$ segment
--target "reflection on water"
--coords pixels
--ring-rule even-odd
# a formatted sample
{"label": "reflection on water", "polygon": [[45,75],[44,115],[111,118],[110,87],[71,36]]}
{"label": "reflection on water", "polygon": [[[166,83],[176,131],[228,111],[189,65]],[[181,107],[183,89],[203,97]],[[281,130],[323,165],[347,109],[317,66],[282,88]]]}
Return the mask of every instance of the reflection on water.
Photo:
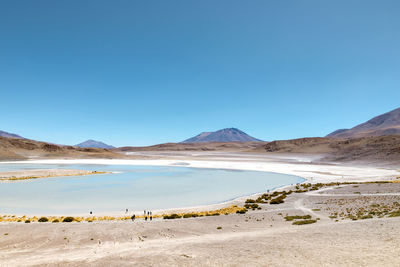
{"label": "reflection on water", "polygon": [[94,170],[112,172],[118,172],[111,174],[38,179],[9,183],[0,183],[0,214],[37,214],[50,215],[87,214],[91,211],[97,213],[125,211],[126,207],[131,211],[163,209],[179,207],[187,207],[217,203],[284,185],[301,182],[302,178],[294,176],[281,174],[251,171],[240,171],[213,169],[202,169],[182,167],[134,166],[118,165],[28,164],[0,164],[0,171],[8,171],[26,169],[48,169],[52,168]]}

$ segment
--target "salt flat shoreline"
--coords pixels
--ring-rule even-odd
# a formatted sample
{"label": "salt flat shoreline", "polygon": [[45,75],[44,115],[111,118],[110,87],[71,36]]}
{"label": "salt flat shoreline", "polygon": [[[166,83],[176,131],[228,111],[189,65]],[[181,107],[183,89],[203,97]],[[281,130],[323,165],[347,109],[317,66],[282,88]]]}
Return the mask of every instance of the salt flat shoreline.
{"label": "salt flat shoreline", "polygon": [[[252,155],[243,154],[237,159],[225,158],[224,155],[212,160],[194,158],[189,156],[185,158],[174,159],[169,159],[168,156],[164,159],[146,159],[144,160],[132,159],[50,159],[8,162],[1,162],[0,164],[62,164],[107,165],[121,165],[144,166],[165,166],[199,168],[257,171],[279,173],[297,176],[303,178],[306,182],[313,183],[346,182],[361,182],[383,180],[390,180],[399,177],[400,173],[397,169],[366,166],[346,166],[334,164],[311,164],[309,157],[305,157],[303,162],[301,156],[295,157],[296,161],[292,162],[293,158],[288,159],[281,155],[275,158],[261,159]],[[254,193],[254,194],[242,196],[237,198],[219,203],[189,207],[178,207],[174,208],[153,210],[154,214],[180,213],[189,212],[210,211],[241,204],[245,199],[257,196],[265,192]],[[98,212],[96,216],[126,216],[121,212]],[[281,190],[291,186],[290,185],[284,185],[274,190]],[[87,214],[82,214],[78,213],[73,216],[87,216]],[[130,211],[139,215],[142,211]],[[51,214],[55,216],[61,216],[66,214]],[[33,216],[39,214],[28,214]]]}
{"label": "salt flat shoreline", "polygon": [[2,163],[7,164],[11,163],[16,164],[74,164],[97,165],[123,165],[162,166],[184,167],[199,168],[222,169],[239,170],[259,171],[272,172],[293,175],[301,177],[312,183],[338,181],[342,182],[351,181],[369,181],[379,179],[381,180],[400,176],[399,170],[395,168],[386,168],[369,166],[365,166],[330,164],[313,164],[309,162],[296,162],[296,163],[285,161],[284,158],[279,158],[279,161],[275,161],[261,160],[255,161],[217,160],[181,159],[148,159],[144,160],[132,159],[125,160],[119,159],[53,159],[5,162],[1,162],[0,167]]}
{"label": "salt flat shoreline", "polygon": [[[260,204],[261,209],[250,210],[245,214],[237,214],[170,220],[156,219],[150,222],[139,219],[134,222],[128,221],[98,221],[90,223],[0,223],[0,266],[129,266],[136,264],[143,266],[266,266],[313,266],[400,266],[400,237],[397,232],[400,222],[400,217],[393,217],[389,215],[400,207],[400,183],[373,183],[366,184],[331,186],[310,192],[289,194],[284,203],[278,205]],[[304,162],[288,162],[282,159],[271,161],[257,159],[245,161],[185,159],[131,160],[46,160],[22,162],[15,163],[92,164],[117,164],[167,166],[181,166],[199,168],[220,168],[224,169],[266,171],[297,175],[312,183],[347,182],[351,181],[360,182],[383,180],[392,180],[400,176],[397,169],[385,169],[369,166],[344,166],[337,164],[315,164]],[[318,220],[314,224],[298,226],[284,219],[285,215],[309,215]],[[363,219],[368,212],[379,212],[391,207],[384,217],[376,215],[369,219]],[[361,211],[366,212],[354,221],[351,216],[356,216]],[[244,197],[236,202],[244,205],[244,199],[249,197]],[[201,207],[211,209],[217,205]]]}

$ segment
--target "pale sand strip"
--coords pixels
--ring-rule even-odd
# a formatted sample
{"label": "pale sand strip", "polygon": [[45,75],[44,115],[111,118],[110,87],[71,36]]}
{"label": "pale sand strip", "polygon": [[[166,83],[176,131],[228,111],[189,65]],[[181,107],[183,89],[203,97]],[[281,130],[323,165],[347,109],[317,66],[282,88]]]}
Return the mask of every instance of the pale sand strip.
{"label": "pale sand strip", "polygon": [[0,172],[0,181],[13,181],[33,179],[44,178],[62,177],[71,176],[81,176],[85,175],[104,174],[105,172],[90,171],[86,170],[66,169],[37,169],[35,170],[28,170],[8,171]]}

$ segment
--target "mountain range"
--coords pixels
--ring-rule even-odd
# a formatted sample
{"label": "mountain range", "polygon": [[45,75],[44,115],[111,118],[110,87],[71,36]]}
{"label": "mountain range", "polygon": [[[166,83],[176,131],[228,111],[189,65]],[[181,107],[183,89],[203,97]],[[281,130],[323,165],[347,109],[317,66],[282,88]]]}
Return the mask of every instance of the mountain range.
{"label": "mountain range", "polygon": [[66,146],[26,139],[16,134],[0,131],[0,160],[39,158],[114,158],[135,157],[126,152],[155,151],[169,152],[174,151],[219,151],[265,153],[293,153],[316,154],[324,155],[324,159],[335,161],[359,161],[366,160],[370,161],[399,162],[400,158],[400,108],[394,110],[378,116],[352,128],[338,130],[325,137],[305,138],[267,142],[263,142],[235,128],[228,128],[213,132],[204,132],[181,143],[170,143],[144,147],[125,147],[115,148],[100,141],[88,140],[75,146]]}
{"label": "mountain range", "polygon": [[111,149],[115,148],[115,147],[104,143],[100,141],[92,140],[91,139],[84,142],[80,143],[76,145],[75,146],[83,148],[100,148]]}
{"label": "mountain range", "polygon": [[211,132],[203,132],[198,135],[197,135],[182,142],[183,143],[194,143],[217,142],[263,142],[263,141],[255,138],[236,128],[226,128],[217,131]]}
{"label": "mountain range", "polygon": [[326,137],[335,138],[357,138],[371,136],[380,136],[400,134],[400,108],[391,111],[375,117],[371,119],[364,123],[358,125],[350,129],[340,129],[333,132],[327,135]]}

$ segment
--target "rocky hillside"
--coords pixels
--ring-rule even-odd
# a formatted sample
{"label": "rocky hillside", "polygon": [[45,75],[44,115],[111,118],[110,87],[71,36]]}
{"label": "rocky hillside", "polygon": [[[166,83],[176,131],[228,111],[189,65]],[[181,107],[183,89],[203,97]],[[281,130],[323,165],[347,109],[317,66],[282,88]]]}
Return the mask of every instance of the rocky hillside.
{"label": "rocky hillside", "polygon": [[400,135],[391,135],[389,136],[367,137],[348,139],[324,138],[305,138],[289,140],[275,141],[264,144],[252,150],[254,152],[287,153],[292,153],[305,154],[303,153],[319,154],[323,155],[325,161],[334,161],[349,162],[353,161],[376,162],[384,162],[396,164],[400,163]]}
{"label": "rocky hillside", "polygon": [[0,160],[4,161],[7,160],[22,160],[32,158],[45,158],[49,157],[54,158],[108,158],[123,157],[120,154],[106,149],[98,148],[82,148],[70,146],[63,146],[42,142],[25,139],[21,139],[0,137]]}
{"label": "rocky hillside", "polygon": [[350,129],[343,129],[337,130],[327,135],[327,137],[338,138],[355,138],[371,136],[379,136],[400,134],[400,108],[394,110],[378,116],[371,119],[366,122],[356,126]]}
{"label": "rocky hillside", "polygon": [[24,139],[24,138],[16,134],[10,133],[4,131],[0,131],[0,137],[10,138],[23,139]]}

